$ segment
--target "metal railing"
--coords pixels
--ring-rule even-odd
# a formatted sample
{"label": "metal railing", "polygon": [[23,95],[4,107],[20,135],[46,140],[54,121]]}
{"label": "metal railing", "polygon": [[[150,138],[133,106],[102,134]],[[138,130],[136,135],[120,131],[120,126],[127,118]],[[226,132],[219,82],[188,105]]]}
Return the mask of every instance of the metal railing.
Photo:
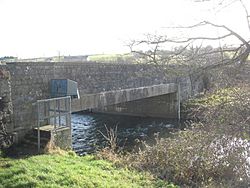
{"label": "metal railing", "polygon": [[69,127],[71,131],[71,98],[72,97],[68,96],[67,97],[63,97],[47,99],[39,100],[36,102],[37,108],[37,120],[38,148],[38,152],[40,152],[41,142],[41,140],[40,127],[44,125],[52,125],[53,127],[53,131],[55,131],[63,127]]}

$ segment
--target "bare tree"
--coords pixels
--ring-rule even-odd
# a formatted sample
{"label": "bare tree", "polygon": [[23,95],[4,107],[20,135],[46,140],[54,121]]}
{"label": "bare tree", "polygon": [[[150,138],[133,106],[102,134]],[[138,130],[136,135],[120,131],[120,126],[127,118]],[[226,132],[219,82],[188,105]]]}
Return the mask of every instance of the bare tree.
{"label": "bare tree", "polygon": [[[194,81],[206,72],[223,67],[232,67],[236,70],[245,65],[249,56],[250,50],[250,41],[248,37],[244,37],[226,25],[214,23],[209,21],[202,21],[196,24],[187,26],[182,26],[167,28],[170,29],[183,30],[185,31],[206,28],[220,30],[222,34],[218,36],[210,36],[202,35],[198,36],[176,37],[169,37],[166,35],[155,35],[149,34],[142,40],[135,40],[130,42],[129,46],[132,53],[137,54],[138,61],[155,65],[158,71],[164,71],[165,75],[185,75],[189,76],[191,81]],[[218,9],[222,10],[226,6],[233,6],[233,3],[239,3],[242,7],[242,11],[244,11],[246,16],[246,24],[250,34],[250,26],[248,9],[247,8],[242,0],[227,0],[218,1]],[[209,44],[206,42],[226,40],[230,38],[234,38],[240,43],[236,46],[225,45],[214,48],[206,47],[202,44]],[[175,46],[175,50],[168,51],[164,48],[167,46]],[[197,2],[203,3],[203,1],[196,1]],[[144,49],[148,49],[143,51],[140,49]],[[205,0],[210,1],[212,0]]]}

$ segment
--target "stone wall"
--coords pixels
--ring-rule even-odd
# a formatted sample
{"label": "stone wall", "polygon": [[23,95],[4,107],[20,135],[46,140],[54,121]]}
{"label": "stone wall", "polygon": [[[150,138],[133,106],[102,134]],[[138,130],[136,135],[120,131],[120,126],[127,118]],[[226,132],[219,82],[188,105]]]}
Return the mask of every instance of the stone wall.
{"label": "stone wall", "polygon": [[11,75],[12,98],[13,108],[13,131],[17,132],[20,137],[29,129],[36,126],[36,109],[34,103],[39,99],[49,98],[49,83],[51,79],[70,79],[78,82],[78,84],[80,95],[98,93],[108,91],[147,86],[165,83],[174,83],[181,82],[181,98],[187,98],[191,92],[190,83],[188,78],[166,77],[164,73],[157,70],[154,66],[150,65],[120,64],[110,64],[89,62],[87,63],[67,63],[59,62],[61,63],[41,62],[30,62],[26,63],[16,62],[14,63],[8,63],[7,67]]}
{"label": "stone wall", "polygon": [[4,138],[1,140],[0,147],[6,146],[4,145],[8,144],[4,141],[2,140],[10,141],[8,138],[10,138],[7,133],[11,133],[13,129],[11,121],[12,115],[11,117],[12,111],[11,92],[10,79],[10,75],[5,66],[4,65],[0,65],[0,131],[1,133],[0,138]]}

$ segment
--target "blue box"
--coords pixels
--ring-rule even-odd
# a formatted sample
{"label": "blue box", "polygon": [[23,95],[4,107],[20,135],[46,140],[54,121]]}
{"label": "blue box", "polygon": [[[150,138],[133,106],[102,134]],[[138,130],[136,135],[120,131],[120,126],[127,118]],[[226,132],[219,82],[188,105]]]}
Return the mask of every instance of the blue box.
{"label": "blue box", "polygon": [[73,98],[79,98],[78,87],[76,86],[78,86],[77,82],[76,82],[72,80],[66,79],[52,79],[50,82],[50,94],[52,98],[58,97],[71,96]]}

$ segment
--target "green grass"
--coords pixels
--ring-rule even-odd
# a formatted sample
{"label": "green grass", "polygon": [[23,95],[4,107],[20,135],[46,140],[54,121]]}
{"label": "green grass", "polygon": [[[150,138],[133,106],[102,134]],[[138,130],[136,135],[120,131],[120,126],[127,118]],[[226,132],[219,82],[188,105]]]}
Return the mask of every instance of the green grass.
{"label": "green grass", "polygon": [[98,55],[92,55],[88,57],[89,62],[90,61],[93,61],[105,63],[108,62],[108,63],[113,62],[119,62],[117,63],[126,62],[132,62],[133,60],[133,55],[131,54],[100,54]]}
{"label": "green grass", "polygon": [[235,101],[235,95],[236,97],[238,92],[239,93],[240,92],[240,88],[234,87],[232,88],[225,88],[217,90],[212,93],[202,97],[203,98],[198,98],[190,100],[189,103],[192,105],[207,107],[211,107],[218,106],[222,104],[228,104],[231,102]]}
{"label": "green grass", "polygon": [[19,188],[36,187],[79,187],[84,188],[115,187],[119,188],[126,187],[132,188],[133,187],[169,187],[167,188],[176,187],[171,184],[169,186],[165,181],[154,179],[150,174],[133,171],[123,168],[115,167],[112,163],[102,160],[97,160],[92,156],[78,157],[80,156],[70,154],[63,155],[49,154],[30,157],[23,159],[18,159],[0,158],[0,188],[10,188],[15,187]]}

